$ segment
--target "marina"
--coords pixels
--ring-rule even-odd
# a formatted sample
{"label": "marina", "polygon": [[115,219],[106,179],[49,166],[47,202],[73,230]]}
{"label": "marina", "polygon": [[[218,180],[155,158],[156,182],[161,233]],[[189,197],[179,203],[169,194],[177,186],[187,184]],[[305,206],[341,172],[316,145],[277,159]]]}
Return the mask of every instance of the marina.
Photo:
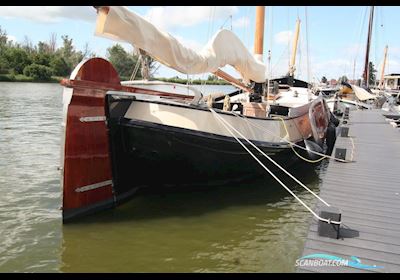
{"label": "marina", "polygon": [[[318,253],[325,253],[349,259],[353,256],[361,259],[363,263],[367,263],[382,267],[375,270],[349,267],[304,267],[298,268],[298,272],[398,272],[400,268],[400,210],[399,206],[400,196],[400,172],[391,164],[400,161],[400,130],[392,126],[384,116],[384,111],[375,109],[375,110],[350,111],[348,123],[342,126],[349,128],[347,137],[337,137],[335,149],[346,149],[346,159],[353,161],[345,164],[331,159],[320,188],[320,197],[324,199],[341,210],[342,222],[338,239],[320,236],[318,232],[318,223],[314,218],[311,223],[302,255],[308,255]],[[322,204],[318,203],[315,210],[318,212]]]}
{"label": "marina", "polygon": [[[400,174],[397,167],[400,160],[400,106],[398,49],[393,37],[387,39],[382,32],[387,26],[382,15],[383,7],[334,8],[312,7],[312,17],[308,7],[183,7],[90,6],[53,8],[59,14],[77,13],[77,17],[62,20],[83,21],[81,34],[61,35],[62,46],[57,46],[57,33],[51,33],[49,41],[31,42],[26,34],[23,43],[2,26],[22,16],[12,7],[0,10],[0,272],[264,272],[295,273],[400,273]],[[329,27],[332,15],[353,15],[360,12],[359,37],[347,33],[345,42],[328,42],[319,28],[322,20]],[[92,53],[87,42],[81,51],[77,46],[82,37],[97,43]],[[329,61],[328,53],[338,57],[337,62]],[[281,25],[287,8],[287,25]],[[78,24],[62,25],[70,30]],[[396,17],[391,8],[384,11]],[[6,9],[11,17],[1,15]],[[6,29],[16,32],[15,26]]]}

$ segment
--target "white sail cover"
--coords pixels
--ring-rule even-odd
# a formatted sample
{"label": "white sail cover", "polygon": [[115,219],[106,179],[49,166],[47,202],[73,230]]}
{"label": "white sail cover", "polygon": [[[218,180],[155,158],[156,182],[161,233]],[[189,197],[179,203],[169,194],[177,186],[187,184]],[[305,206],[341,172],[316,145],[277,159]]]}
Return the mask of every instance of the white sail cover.
{"label": "white sail cover", "polygon": [[183,45],[176,39],[170,35],[156,28],[155,26],[145,19],[124,7],[111,6],[109,12],[107,13],[101,9],[98,14],[95,34],[101,36],[130,43],[134,46],[145,51],[156,60],[180,72],[187,74],[197,74],[211,72],[215,72],[218,68],[229,64],[235,68],[242,76],[246,80],[250,80],[261,83],[266,81],[266,66],[255,58],[246,48],[237,36],[233,32],[226,30],[219,30],[214,36],[199,53]]}
{"label": "white sail cover", "polygon": [[363,101],[371,99],[375,99],[376,97],[376,96],[369,93],[369,92],[362,88],[355,85],[351,85],[352,88],[355,94],[360,101]]}

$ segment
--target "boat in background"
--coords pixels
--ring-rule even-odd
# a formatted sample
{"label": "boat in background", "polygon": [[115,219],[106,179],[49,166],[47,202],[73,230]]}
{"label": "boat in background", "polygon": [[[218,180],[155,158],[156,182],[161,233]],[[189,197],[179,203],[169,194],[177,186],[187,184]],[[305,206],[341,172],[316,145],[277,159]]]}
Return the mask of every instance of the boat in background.
{"label": "boat in background", "polygon": [[[262,49],[264,7],[257,7],[257,19],[255,54],[251,54],[234,34],[227,30],[220,30],[211,40],[200,54],[182,45],[170,35],[159,30],[145,19],[123,7],[98,7],[96,34],[109,38],[125,41],[142,50],[160,62],[183,73],[214,73],[239,88],[237,92],[248,94],[249,102],[231,102],[229,95],[224,96],[224,103],[207,98],[197,91],[190,95],[175,91],[167,92],[164,83],[162,90],[157,83],[143,85],[135,83],[122,83],[115,69],[106,59],[94,58],[81,62],[72,73],[69,79],[63,80],[63,122],[64,132],[61,161],[63,196],[63,222],[77,217],[115,206],[132,197],[138,189],[144,187],[157,189],[172,185],[182,186],[220,184],[256,176],[265,176],[265,172],[238,143],[235,133],[227,129],[228,126],[240,132],[240,138],[248,140],[280,165],[286,168],[299,162],[299,158],[293,151],[293,143],[322,153],[327,147],[331,114],[324,99],[319,97],[299,107],[288,108],[286,112],[272,116],[266,110],[268,103],[259,98],[265,95],[266,73],[262,59]],[[228,64],[232,65],[248,83],[237,80],[218,68]],[[273,163],[266,163],[271,170],[278,169]],[[301,151],[304,157],[312,157],[311,153]]]}
{"label": "boat in background", "polygon": [[[347,107],[351,110],[364,109],[380,109],[386,103],[387,99],[385,95],[380,91],[376,91],[370,88],[369,81],[370,76],[369,61],[369,56],[374,14],[374,6],[371,6],[369,19],[367,40],[363,76],[363,87],[352,85],[346,82],[342,82],[340,89],[335,95],[327,100],[331,111],[336,115],[342,115]],[[385,65],[387,50],[387,46],[385,49],[385,56],[383,66],[383,70]]]}
{"label": "boat in background", "polygon": [[312,86],[307,82],[295,78],[296,60],[300,30],[300,19],[297,18],[293,40],[292,51],[289,63],[289,68],[287,74],[283,77],[272,79],[270,81],[269,88],[271,89],[268,94],[268,100],[270,100],[270,110],[271,114],[281,114],[279,113],[288,109],[285,108],[294,108],[302,106],[317,98],[317,97],[312,90]]}

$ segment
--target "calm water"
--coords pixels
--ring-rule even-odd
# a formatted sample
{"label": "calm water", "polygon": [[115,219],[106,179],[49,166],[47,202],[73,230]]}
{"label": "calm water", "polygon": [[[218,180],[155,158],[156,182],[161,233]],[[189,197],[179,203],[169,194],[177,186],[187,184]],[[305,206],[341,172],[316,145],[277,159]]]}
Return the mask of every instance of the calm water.
{"label": "calm water", "polygon": [[[294,262],[301,254],[311,215],[279,185],[267,177],[236,185],[183,192],[172,192],[139,196],[118,208],[85,218],[73,224],[61,225],[61,194],[58,171],[61,128],[62,88],[57,84],[0,83],[0,272],[18,271],[23,272],[222,272],[294,272]],[[295,175],[314,190],[318,190],[320,178],[325,169],[324,165],[311,169],[301,164],[292,171]],[[315,202],[314,198],[290,181],[289,185],[305,201],[313,206]]]}

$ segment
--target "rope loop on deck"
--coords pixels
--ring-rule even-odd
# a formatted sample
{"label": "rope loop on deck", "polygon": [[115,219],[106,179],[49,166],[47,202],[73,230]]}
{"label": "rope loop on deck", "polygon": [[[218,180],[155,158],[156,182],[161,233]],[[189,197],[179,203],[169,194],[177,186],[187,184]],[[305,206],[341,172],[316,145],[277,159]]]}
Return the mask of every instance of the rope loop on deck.
{"label": "rope loop on deck", "polygon": [[330,205],[302,183],[296,178],[266,154],[249,140],[241,133],[237,130],[230,124],[220,116],[211,108],[209,108],[216,120],[220,122],[224,127],[232,136],[263,168],[281,185],[297,200],[311,213],[319,220],[324,222],[336,224],[340,225],[342,222],[331,221],[327,219],[321,217],[317,214],[308,206],[295,194],[270,170],[249,150],[245,145],[232,131],[234,131],[253,147],[271,162],[288,175],[305,189],[317,198],[323,203],[330,208]]}

